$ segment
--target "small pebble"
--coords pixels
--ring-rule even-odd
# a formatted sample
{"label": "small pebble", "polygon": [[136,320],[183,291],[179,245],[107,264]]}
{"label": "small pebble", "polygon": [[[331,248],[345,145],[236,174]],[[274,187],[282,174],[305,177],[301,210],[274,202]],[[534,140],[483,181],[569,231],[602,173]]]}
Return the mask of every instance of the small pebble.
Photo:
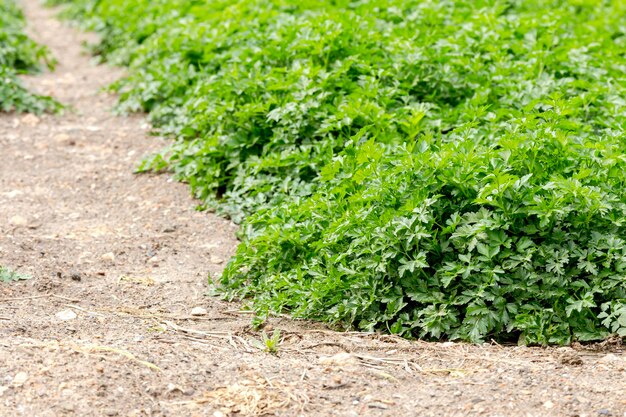
{"label": "small pebble", "polygon": [[82,280],[82,276],[80,272],[76,271],[72,271],[70,275],[71,279],[75,281],[80,281]]}
{"label": "small pebble", "polygon": [[322,365],[331,366],[333,365],[338,366],[354,365],[358,363],[357,358],[349,353],[345,352],[342,352],[329,357],[324,356],[319,359],[319,363]]}
{"label": "small pebble", "polygon": [[208,312],[205,308],[197,306],[197,307],[192,308],[191,312],[189,313],[193,316],[203,316],[208,314]]}
{"label": "small pebble", "polygon": [[21,216],[18,215],[14,216],[9,219],[9,223],[12,225],[19,227],[27,226],[28,222],[28,220]]}
{"label": "small pebble", "polygon": [[211,256],[210,258],[210,262],[217,265],[221,264],[225,261],[223,259],[217,256]]}
{"label": "small pebble", "polygon": [[13,379],[12,383],[16,386],[19,386],[24,384],[28,378],[28,375],[24,372],[18,372]]}
{"label": "small pebble", "polygon": [[69,309],[67,309],[59,312],[54,315],[60,320],[65,321],[76,319],[77,315],[75,312]]}
{"label": "small pebble", "polygon": [[102,261],[113,262],[115,261],[115,255],[111,252],[110,252],[101,256]]}
{"label": "small pebble", "polygon": [[28,126],[35,126],[40,123],[40,118],[31,113],[27,114],[21,118],[21,123]]}

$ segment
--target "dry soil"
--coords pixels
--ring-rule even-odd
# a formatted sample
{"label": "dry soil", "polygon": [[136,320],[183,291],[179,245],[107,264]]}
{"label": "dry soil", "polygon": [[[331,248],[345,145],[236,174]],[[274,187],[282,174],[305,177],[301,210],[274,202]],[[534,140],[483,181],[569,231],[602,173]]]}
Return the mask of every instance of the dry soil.
{"label": "dry soil", "polygon": [[626,416],[626,356],[619,340],[592,346],[553,348],[411,342],[388,336],[335,332],[315,324],[276,317],[265,331],[281,330],[277,354],[269,354],[258,347],[261,334],[250,329],[250,318],[239,306],[205,296],[208,275],[218,275],[236,246],[236,226],[212,214],[196,212],[186,186],[169,180],[167,176],[132,175],[141,157],[162,147],[166,141],[148,135],[149,127],[142,116],[117,117],[110,111],[116,100],[101,89],[122,75],[121,70],[95,64],[83,51],[82,42],[91,38],[55,19],[56,11],[43,8],[36,0],[23,1],[32,36],[49,47],[59,61],[58,70],[26,79],[32,89],[51,95],[73,108],[62,116],[0,115],[0,263],[33,277],[28,281],[0,285],[0,416],[461,416]]}

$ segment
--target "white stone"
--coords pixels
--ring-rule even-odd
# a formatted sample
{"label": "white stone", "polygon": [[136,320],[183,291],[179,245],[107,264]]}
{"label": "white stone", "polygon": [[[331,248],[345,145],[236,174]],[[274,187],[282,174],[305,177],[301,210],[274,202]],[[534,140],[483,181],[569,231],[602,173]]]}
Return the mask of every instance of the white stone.
{"label": "white stone", "polygon": [[67,321],[72,320],[77,318],[77,314],[72,310],[68,309],[57,312],[55,316],[60,320]]}
{"label": "white stone", "polygon": [[190,314],[193,316],[203,316],[208,314],[208,312],[205,308],[197,306],[197,307],[192,308],[192,309]]}

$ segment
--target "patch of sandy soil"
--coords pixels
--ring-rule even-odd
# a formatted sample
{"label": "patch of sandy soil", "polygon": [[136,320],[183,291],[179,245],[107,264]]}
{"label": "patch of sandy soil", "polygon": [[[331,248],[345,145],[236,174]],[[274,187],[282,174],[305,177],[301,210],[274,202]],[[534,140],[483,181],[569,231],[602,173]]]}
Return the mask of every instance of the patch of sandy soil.
{"label": "patch of sandy soil", "polygon": [[136,176],[131,173],[142,156],[164,146],[163,140],[150,137],[143,117],[116,118],[110,111],[115,99],[100,90],[121,75],[120,70],[94,65],[80,47],[86,36],[58,21],[35,0],[23,1],[33,37],[50,47],[60,63],[56,72],[27,79],[33,89],[52,95],[75,109],[62,116],[0,115],[0,264],[33,276],[32,280],[0,285],[0,416],[467,416],[626,416],[626,357],[619,340],[590,347],[547,348],[505,347],[493,343],[481,346],[447,343],[408,342],[390,336],[332,332],[320,325],[277,318],[265,330],[280,329],[281,338],[276,355],[265,352],[256,346],[261,334],[250,329],[250,318],[239,307],[205,296],[207,274],[218,274],[236,245],[234,224],[210,214],[196,212],[186,186],[168,180],[166,176]]}

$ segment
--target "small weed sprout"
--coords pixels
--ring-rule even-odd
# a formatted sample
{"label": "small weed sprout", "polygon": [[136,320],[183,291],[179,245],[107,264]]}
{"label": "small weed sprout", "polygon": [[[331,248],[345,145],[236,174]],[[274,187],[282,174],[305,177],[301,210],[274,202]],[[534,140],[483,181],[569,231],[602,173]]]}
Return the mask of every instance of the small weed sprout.
{"label": "small weed sprout", "polygon": [[261,340],[253,340],[252,342],[254,346],[261,350],[271,354],[278,354],[279,346],[282,342],[281,337],[281,333],[279,329],[275,329],[270,338],[265,331],[261,332]]}
{"label": "small weed sprout", "polygon": [[17,281],[27,280],[31,278],[30,276],[18,273],[11,269],[4,267],[0,266],[0,282],[7,283]]}

